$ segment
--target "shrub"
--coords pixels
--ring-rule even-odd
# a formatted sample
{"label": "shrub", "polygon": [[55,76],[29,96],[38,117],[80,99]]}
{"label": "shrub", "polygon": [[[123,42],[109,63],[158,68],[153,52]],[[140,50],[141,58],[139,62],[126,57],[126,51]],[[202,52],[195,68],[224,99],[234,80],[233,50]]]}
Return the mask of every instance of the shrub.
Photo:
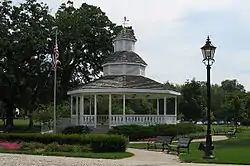
{"label": "shrub", "polygon": [[22,143],[20,150],[30,151],[34,151],[38,150],[43,149],[45,148],[45,144],[35,142],[25,143],[26,142]]}
{"label": "shrub", "polygon": [[117,135],[99,134],[93,134],[79,135],[75,134],[69,135],[57,134],[59,135],[48,134],[44,135],[40,134],[23,134],[19,133],[13,134],[15,133],[11,134],[0,134],[0,140],[11,141],[33,142],[43,143],[44,144],[48,144],[56,142],[61,145],[67,144],[68,145],[90,145],[91,149],[95,152],[124,152],[126,149],[127,141],[125,137]]}
{"label": "shrub", "polygon": [[128,139],[130,140],[137,140],[139,139],[151,137],[155,134],[153,128],[151,127],[136,125],[120,125],[122,126],[117,126],[113,127],[113,129],[108,132],[111,134],[116,134],[123,135],[130,138]]}
{"label": "shrub", "polygon": [[72,126],[65,128],[62,132],[62,134],[86,134],[90,133],[91,129],[87,126]]}
{"label": "shrub", "polygon": [[179,124],[173,125],[175,124],[160,124],[152,126],[129,125],[116,126],[108,132],[111,134],[118,134],[123,135],[127,137],[132,141],[142,139],[154,137],[158,135],[168,136],[187,135],[187,134],[203,132],[203,127],[195,124],[189,123],[181,123]]}

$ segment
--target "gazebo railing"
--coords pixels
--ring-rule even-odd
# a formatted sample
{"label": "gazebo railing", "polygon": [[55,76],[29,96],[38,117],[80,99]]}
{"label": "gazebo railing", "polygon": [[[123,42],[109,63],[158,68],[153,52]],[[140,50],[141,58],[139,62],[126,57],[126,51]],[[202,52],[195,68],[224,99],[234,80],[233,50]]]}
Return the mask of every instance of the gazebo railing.
{"label": "gazebo railing", "polygon": [[[159,124],[164,124],[166,123],[171,124],[175,124],[176,122],[176,116],[174,115],[165,115],[167,116],[161,115],[117,115],[111,115],[111,126],[115,126],[122,125],[130,124],[145,125],[145,126]],[[81,115],[80,117],[79,115],[78,124],[80,125],[84,125],[93,126],[94,124],[95,116],[93,115]],[[109,115],[97,115],[97,125],[109,125]],[[72,121],[75,125],[76,123],[76,118],[77,117],[73,116],[72,117],[71,123]]]}

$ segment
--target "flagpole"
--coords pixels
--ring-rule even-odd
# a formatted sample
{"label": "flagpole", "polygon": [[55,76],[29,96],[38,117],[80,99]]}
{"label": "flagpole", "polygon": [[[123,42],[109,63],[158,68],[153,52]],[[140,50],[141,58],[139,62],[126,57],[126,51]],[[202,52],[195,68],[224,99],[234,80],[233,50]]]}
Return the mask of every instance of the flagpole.
{"label": "flagpole", "polygon": [[[57,66],[55,66],[54,69],[54,133],[56,133],[56,91],[57,85],[56,87],[57,83]],[[57,46],[57,26],[56,28],[56,33],[55,40]],[[55,65],[58,65],[56,63],[58,62],[55,61]]]}

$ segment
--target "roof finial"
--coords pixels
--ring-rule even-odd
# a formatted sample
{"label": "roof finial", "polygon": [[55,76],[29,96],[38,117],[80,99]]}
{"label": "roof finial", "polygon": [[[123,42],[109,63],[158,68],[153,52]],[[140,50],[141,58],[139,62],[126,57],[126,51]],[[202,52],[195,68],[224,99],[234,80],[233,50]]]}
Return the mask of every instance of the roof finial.
{"label": "roof finial", "polygon": [[208,35],[206,43],[211,43],[209,35]]}
{"label": "roof finial", "polygon": [[210,41],[210,38],[208,34],[207,41]]}
{"label": "roof finial", "polygon": [[128,21],[126,15],[124,18],[123,25],[124,29],[126,27],[129,21],[129,19]]}

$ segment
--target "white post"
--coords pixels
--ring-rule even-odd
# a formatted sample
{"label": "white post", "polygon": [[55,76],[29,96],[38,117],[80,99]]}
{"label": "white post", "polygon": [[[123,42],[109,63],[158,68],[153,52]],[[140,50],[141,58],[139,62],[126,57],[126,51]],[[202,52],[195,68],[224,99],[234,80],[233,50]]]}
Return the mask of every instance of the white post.
{"label": "white post", "polygon": [[71,96],[70,101],[70,116],[71,120],[70,121],[71,125],[73,125],[72,121],[73,122],[72,114],[73,116],[73,96]]}
{"label": "white post", "polygon": [[71,96],[70,101],[70,117],[72,117],[73,111],[73,96]]}
{"label": "white post", "polygon": [[110,93],[109,96],[109,128],[111,128],[112,124],[112,118],[111,120],[112,116],[112,97]]}
{"label": "white post", "polygon": [[56,133],[56,96],[57,80],[57,59],[59,56],[57,41],[57,34],[58,30],[56,26],[55,28],[56,28],[55,44],[55,46],[53,55],[54,63],[53,61],[54,65],[54,105],[53,118],[54,122],[53,125],[54,133]]}
{"label": "white post", "polygon": [[167,99],[165,95],[164,100],[164,116],[165,124],[167,121],[166,115],[167,107]]}
{"label": "white post", "polygon": [[97,98],[95,93],[94,98],[94,128],[96,128],[97,124]]}
{"label": "white post", "polygon": [[157,97],[157,115],[159,115],[159,99]]}
{"label": "white post", "polygon": [[177,105],[178,107],[177,95],[175,98],[175,124],[177,121]]}
{"label": "white post", "polygon": [[84,109],[84,96],[81,96],[80,99],[80,125],[83,125],[83,121]]}
{"label": "white post", "polygon": [[78,117],[79,119],[78,115],[79,103],[78,102],[79,98],[80,97],[76,96],[76,125],[78,125]]}
{"label": "white post", "polygon": [[124,93],[123,95],[123,124],[127,123],[126,122],[125,116],[126,106],[126,97]]}
{"label": "white post", "polygon": [[91,115],[91,110],[92,104],[91,97],[90,95],[89,104],[89,115]]}

